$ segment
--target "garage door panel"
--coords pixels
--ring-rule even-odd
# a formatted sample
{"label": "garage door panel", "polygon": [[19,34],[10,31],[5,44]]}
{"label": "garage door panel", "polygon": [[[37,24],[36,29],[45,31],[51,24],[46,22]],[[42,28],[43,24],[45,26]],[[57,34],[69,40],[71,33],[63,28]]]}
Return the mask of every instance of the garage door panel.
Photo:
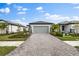
{"label": "garage door panel", "polygon": [[49,31],[49,27],[47,26],[34,26],[33,29],[33,33],[48,33]]}

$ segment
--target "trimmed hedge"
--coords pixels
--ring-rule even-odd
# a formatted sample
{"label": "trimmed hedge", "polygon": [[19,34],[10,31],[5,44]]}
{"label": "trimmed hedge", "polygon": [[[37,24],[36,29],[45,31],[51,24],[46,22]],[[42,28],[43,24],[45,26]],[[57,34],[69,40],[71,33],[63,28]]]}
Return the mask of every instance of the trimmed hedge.
{"label": "trimmed hedge", "polygon": [[24,38],[28,36],[28,34],[23,32],[19,32],[13,35],[8,37],[9,38]]}
{"label": "trimmed hedge", "polygon": [[51,32],[53,33],[49,33],[55,36],[61,36],[62,38],[63,34],[59,32]]}
{"label": "trimmed hedge", "polygon": [[79,36],[79,34],[74,33],[70,33],[69,35],[74,36]]}

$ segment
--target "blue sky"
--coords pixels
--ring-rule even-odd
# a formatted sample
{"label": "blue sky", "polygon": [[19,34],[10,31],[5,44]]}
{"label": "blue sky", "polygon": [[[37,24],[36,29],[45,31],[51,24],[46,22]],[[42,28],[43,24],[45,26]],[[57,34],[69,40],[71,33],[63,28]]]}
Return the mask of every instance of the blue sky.
{"label": "blue sky", "polygon": [[71,3],[72,4],[66,3],[10,3],[12,4],[8,3],[0,3],[0,19],[2,19],[14,22],[23,24],[24,25],[25,25],[31,22],[38,21],[46,21],[50,22],[57,23],[64,21],[79,20],[79,4]]}

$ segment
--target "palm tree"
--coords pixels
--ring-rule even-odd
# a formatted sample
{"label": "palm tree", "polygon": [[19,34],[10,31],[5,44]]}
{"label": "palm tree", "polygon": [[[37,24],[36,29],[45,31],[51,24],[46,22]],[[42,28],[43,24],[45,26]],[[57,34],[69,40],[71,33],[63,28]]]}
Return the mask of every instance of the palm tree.
{"label": "palm tree", "polygon": [[9,24],[5,23],[0,23],[1,34],[2,34],[2,30],[3,30],[8,27],[6,26]]}
{"label": "palm tree", "polygon": [[52,31],[55,32],[59,32],[59,27],[60,29],[59,24],[53,24],[51,28]]}

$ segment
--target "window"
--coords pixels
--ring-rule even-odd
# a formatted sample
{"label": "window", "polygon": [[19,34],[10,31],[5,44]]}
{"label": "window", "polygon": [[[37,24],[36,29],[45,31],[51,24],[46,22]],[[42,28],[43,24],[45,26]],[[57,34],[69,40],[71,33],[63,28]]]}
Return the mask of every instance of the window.
{"label": "window", "polygon": [[75,29],[70,29],[70,33],[74,33],[75,31]]}
{"label": "window", "polygon": [[62,31],[64,31],[64,26],[62,26]]}

